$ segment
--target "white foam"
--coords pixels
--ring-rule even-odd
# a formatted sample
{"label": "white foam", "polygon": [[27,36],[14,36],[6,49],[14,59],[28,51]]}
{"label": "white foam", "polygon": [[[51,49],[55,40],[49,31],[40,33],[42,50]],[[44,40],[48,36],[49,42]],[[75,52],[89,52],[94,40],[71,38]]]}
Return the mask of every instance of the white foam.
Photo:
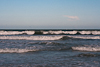
{"label": "white foam", "polygon": [[[44,33],[42,34],[76,34],[78,32],[81,34],[87,34],[100,35],[100,31],[64,31],[58,30],[60,31],[40,31]],[[0,35],[13,35],[27,33],[25,34],[31,35],[35,33],[35,31],[0,31]]]}
{"label": "white foam", "polygon": [[88,34],[99,35],[100,33],[100,31],[79,31],[79,33],[84,34]]}
{"label": "white foam", "polygon": [[78,32],[81,34],[88,34],[99,35],[100,33],[100,31],[42,31],[44,35],[45,34],[49,34],[47,33],[52,34],[76,34]]}
{"label": "white foam", "polygon": [[14,35],[21,34],[25,33],[30,35],[31,33],[31,35],[35,33],[35,31],[0,31],[0,35]]}
{"label": "white foam", "polygon": [[64,36],[0,36],[0,39],[12,39],[17,40],[15,39],[20,40],[57,40],[62,38]]}
{"label": "white foam", "polygon": [[91,31],[79,31],[80,34],[91,34],[93,32]]}
{"label": "white foam", "polygon": [[89,36],[85,35],[87,36],[83,35],[85,36],[81,35],[79,36],[67,36],[70,37],[75,38],[86,39],[100,39],[100,36]]}
{"label": "white foam", "polygon": [[76,34],[78,32],[76,31],[43,31],[43,34]]}
{"label": "white foam", "polygon": [[84,51],[100,51],[100,46],[94,46],[96,47],[88,46],[79,46],[77,47],[72,47],[73,50]]}
{"label": "white foam", "polygon": [[76,31],[63,31],[64,34],[76,34],[78,32]]}
{"label": "white foam", "polygon": [[22,33],[28,33],[26,34],[31,35],[35,33],[35,31],[22,31]]}
{"label": "white foam", "polygon": [[100,35],[100,31],[92,31],[92,34],[96,35]]}
{"label": "white foam", "polygon": [[32,51],[39,51],[36,49],[31,49],[27,48],[23,49],[13,48],[6,48],[4,49],[0,49],[0,53],[22,53]]}

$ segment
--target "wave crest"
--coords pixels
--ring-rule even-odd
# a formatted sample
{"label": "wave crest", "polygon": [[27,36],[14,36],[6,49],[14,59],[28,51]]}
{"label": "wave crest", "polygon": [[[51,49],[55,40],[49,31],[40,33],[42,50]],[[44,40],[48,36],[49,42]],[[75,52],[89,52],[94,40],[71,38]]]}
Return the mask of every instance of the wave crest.
{"label": "wave crest", "polygon": [[64,36],[0,36],[0,39],[8,39],[17,40],[15,39],[20,40],[57,40],[62,38]]}
{"label": "wave crest", "polygon": [[66,34],[77,35],[100,35],[100,31],[83,31],[85,30],[81,31],[76,30],[68,31],[67,30],[65,31],[60,30],[56,31],[52,31],[48,30],[49,31],[44,31],[38,30],[40,31],[33,30],[35,31],[0,31],[0,35],[27,35],[25,34],[30,35],[34,35],[32,34],[41,35],[53,35],[51,34],[56,35]]}
{"label": "wave crest", "polygon": [[62,40],[75,39],[100,39],[100,36],[84,36],[86,35],[82,36],[73,36],[59,35],[55,35],[43,36],[45,35],[41,36],[29,36],[25,35],[27,36],[0,36],[0,39],[6,39],[19,40]]}
{"label": "wave crest", "polygon": [[21,53],[33,51],[38,51],[38,49],[33,49],[27,48],[23,49],[15,48],[3,48],[5,49],[0,49],[0,53]]}
{"label": "wave crest", "polygon": [[100,46],[78,46],[76,47],[72,47],[73,50],[82,51],[95,51],[93,52],[97,51],[100,51]]}

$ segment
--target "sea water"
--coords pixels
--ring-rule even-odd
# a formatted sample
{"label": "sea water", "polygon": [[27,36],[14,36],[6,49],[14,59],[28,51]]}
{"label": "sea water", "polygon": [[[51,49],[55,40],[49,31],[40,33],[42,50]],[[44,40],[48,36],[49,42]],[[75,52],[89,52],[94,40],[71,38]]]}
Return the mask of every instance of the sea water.
{"label": "sea water", "polygon": [[0,67],[99,67],[100,65],[100,30],[0,30]]}

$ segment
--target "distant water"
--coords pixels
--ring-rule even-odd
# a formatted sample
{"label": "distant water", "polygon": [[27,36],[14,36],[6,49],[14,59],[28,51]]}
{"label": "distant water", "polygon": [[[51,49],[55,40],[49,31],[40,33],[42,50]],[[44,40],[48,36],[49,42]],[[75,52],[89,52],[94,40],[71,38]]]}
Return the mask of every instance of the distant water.
{"label": "distant water", "polygon": [[3,29],[1,30],[0,31],[0,67],[99,67],[100,65],[100,30],[96,29],[91,30],[83,29],[79,30],[71,29],[73,30],[58,29],[54,30],[50,29],[46,30],[32,30],[34,29],[28,30],[24,30],[18,29],[20,30],[14,29],[15,30],[7,29],[8,30]]}

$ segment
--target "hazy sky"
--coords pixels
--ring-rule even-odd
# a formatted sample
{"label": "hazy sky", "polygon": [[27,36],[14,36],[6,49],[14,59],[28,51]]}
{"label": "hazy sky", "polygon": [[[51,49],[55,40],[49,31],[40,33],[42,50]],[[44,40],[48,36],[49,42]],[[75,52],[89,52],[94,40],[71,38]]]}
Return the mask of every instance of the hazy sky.
{"label": "hazy sky", "polygon": [[7,28],[12,29],[59,29],[57,28],[62,29],[97,29],[95,28],[100,29],[100,0],[0,0],[0,29],[9,29]]}

